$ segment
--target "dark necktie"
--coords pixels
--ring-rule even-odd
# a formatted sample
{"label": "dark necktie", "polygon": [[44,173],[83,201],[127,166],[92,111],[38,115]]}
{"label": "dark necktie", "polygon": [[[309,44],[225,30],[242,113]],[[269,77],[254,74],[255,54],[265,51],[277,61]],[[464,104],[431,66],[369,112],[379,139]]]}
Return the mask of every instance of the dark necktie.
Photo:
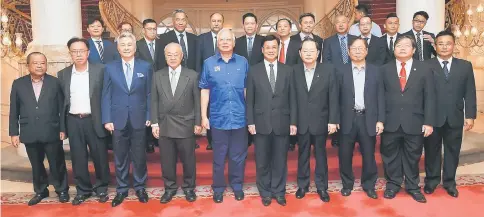
{"label": "dark necktie", "polygon": [[216,55],[219,51],[217,44],[217,36],[214,37],[215,39],[214,45],[215,49],[214,47],[214,52]]}
{"label": "dark necktie", "polygon": [[252,44],[253,38],[254,37],[248,37],[248,56],[249,62],[250,62],[253,46],[253,42]]}
{"label": "dark necktie", "polygon": [[187,52],[186,45],[184,40],[184,36],[181,32],[179,35],[180,39],[180,45],[182,48],[183,55],[184,57],[183,62],[183,66],[187,66],[188,53]]}
{"label": "dark necktie", "polygon": [[449,76],[449,72],[450,74],[448,67],[448,63],[450,62],[446,61],[441,62],[443,63],[443,70],[446,80],[448,80]]}
{"label": "dark necktie", "polygon": [[103,44],[101,40],[95,42],[98,44],[99,54],[101,61],[103,61],[103,55],[104,53]]}
{"label": "dark necktie", "polygon": [[420,32],[416,34],[416,41],[417,47],[418,59],[421,61],[425,60],[423,58],[423,52],[421,39],[420,37],[421,33]]}
{"label": "dark necktie", "polygon": [[270,68],[270,72],[269,79],[270,84],[273,94],[275,91],[275,85],[276,81],[274,69],[274,64],[270,63],[272,64],[269,64]]}
{"label": "dark necktie", "polygon": [[392,56],[394,56],[394,44],[393,37],[390,37],[390,41],[389,48],[391,55]]}
{"label": "dark necktie", "polygon": [[339,40],[341,40],[340,42],[340,46],[342,54],[342,59],[344,64],[347,64],[348,62],[348,54],[346,40],[346,36],[344,36]]}
{"label": "dark necktie", "polygon": [[154,61],[154,47],[153,42],[150,42],[149,45],[149,51],[152,58]]}

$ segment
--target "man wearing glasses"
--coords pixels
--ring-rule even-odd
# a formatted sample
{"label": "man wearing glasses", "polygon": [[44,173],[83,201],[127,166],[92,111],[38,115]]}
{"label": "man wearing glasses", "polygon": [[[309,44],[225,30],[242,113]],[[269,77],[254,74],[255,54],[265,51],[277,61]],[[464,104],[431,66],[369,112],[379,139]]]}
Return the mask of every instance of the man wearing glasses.
{"label": "man wearing glasses", "polygon": [[421,61],[427,60],[432,58],[432,55],[436,56],[434,41],[435,35],[431,33],[424,31],[423,30],[429,18],[428,12],[423,11],[417,11],[413,16],[412,27],[413,25],[413,29],[403,34],[413,37],[416,43],[416,50],[413,56],[414,59]]}

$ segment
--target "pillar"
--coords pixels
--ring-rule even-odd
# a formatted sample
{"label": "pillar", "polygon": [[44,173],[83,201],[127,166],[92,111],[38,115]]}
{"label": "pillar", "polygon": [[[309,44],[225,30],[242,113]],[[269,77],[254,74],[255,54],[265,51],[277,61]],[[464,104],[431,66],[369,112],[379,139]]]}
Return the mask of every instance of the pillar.
{"label": "pillar", "polygon": [[429,19],[424,29],[426,31],[436,34],[444,29],[445,23],[445,1],[443,0],[426,1],[420,0],[396,0],[396,8],[397,14],[400,19],[400,33],[406,32],[412,29],[413,14],[418,11],[426,11],[429,15]]}
{"label": "pillar", "polygon": [[148,19],[149,18],[157,20],[153,16],[153,0],[136,0],[136,3],[132,4],[131,7],[131,12],[136,18],[142,22],[144,19]]}

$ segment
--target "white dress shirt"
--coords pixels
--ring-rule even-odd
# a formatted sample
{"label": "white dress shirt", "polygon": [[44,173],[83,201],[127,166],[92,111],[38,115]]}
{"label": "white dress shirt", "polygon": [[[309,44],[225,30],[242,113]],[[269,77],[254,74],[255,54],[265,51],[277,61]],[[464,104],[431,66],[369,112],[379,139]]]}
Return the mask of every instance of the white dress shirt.
{"label": "white dress shirt", "polygon": [[179,32],[175,30],[174,31],[175,33],[179,43],[180,43],[180,36],[178,35],[182,34],[184,35],[183,40],[184,40],[187,53],[187,57],[185,57],[183,58],[188,58],[188,57],[190,54],[188,52],[189,47],[188,49],[187,35],[186,32],[187,31]]}
{"label": "white dress shirt", "polygon": [[306,34],[302,32],[299,33],[301,34],[299,34],[301,38],[302,42],[306,37],[307,36],[309,36],[309,38],[314,39],[313,34]]}
{"label": "white dress shirt", "polygon": [[91,110],[89,90],[89,66],[88,64],[86,70],[81,72],[76,69],[74,64],[72,70],[71,82],[70,87],[70,107],[69,114],[91,114]]}
{"label": "white dress shirt", "polygon": [[[135,77],[134,72],[134,56],[130,61],[126,62],[126,61],[122,59],[123,74],[126,75],[126,64],[127,62],[130,66],[132,72],[131,73],[133,74],[133,78]],[[126,77],[125,78],[126,80]]]}
{"label": "white dress shirt", "polygon": [[[247,49],[249,48],[249,44],[251,41],[252,45],[251,43],[252,47],[252,51],[254,50],[253,43],[254,43],[256,34],[252,35],[253,36],[246,35]],[[251,36],[252,40],[250,41],[249,39]]]}
{"label": "white dress shirt", "polygon": [[307,68],[305,64],[304,66],[304,70],[306,81],[307,86],[308,90],[309,91],[311,87],[313,79],[315,72],[315,68],[316,70],[317,63],[314,63],[314,67],[311,69]]}
{"label": "white dress shirt", "polygon": [[153,43],[153,50],[155,54],[156,49],[156,45],[155,40],[152,41],[148,40],[145,36],[145,40],[147,44],[149,50],[150,44],[151,43]]}
{"label": "white dress shirt", "polygon": [[441,59],[438,55],[437,58],[441,66],[442,69],[444,66],[443,61],[448,61],[447,68],[450,73],[450,71],[453,58],[452,56],[447,60],[445,60]]}
{"label": "white dress shirt", "polygon": [[[407,82],[410,75],[411,71],[412,67],[411,69],[413,62],[413,58],[411,58],[406,62],[405,66],[406,74],[406,81],[407,79]],[[397,75],[400,79],[400,72],[402,68],[401,62],[397,59],[396,58]]]}
{"label": "white dress shirt", "polygon": [[277,60],[273,62],[270,62],[265,59],[264,58],[264,62],[267,74],[269,80],[270,82],[270,68],[269,64],[273,64],[273,68],[275,77],[275,81],[277,81]]}
{"label": "white dress shirt", "polygon": [[397,33],[393,35],[388,35],[388,33],[386,38],[387,42],[387,46],[389,50],[390,48],[390,44],[391,38],[389,37],[393,37],[393,43],[395,46],[395,42],[398,34]]}
{"label": "white dress shirt", "polygon": [[284,44],[284,47],[282,47],[282,44],[281,42],[278,50],[278,56],[280,53],[282,48],[284,49],[284,56],[285,54],[284,58],[286,61],[288,46],[290,42],[290,37],[288,37],[284,42],[283,40]]}
{"label": "white dress shirt", "polygon": [[[423,35],[424,35],[423,31],[420,32],[420,37],[417,37],[417,33],[413,28],[412,31],[416,40],[420,40],[422,47],[421,53],[422,57],[421,58],[423,59],[424,39]],[[416,51],[418,54],[418,50]],[[418,47],[416,48],[418,49]]]}
{"label": "white dress shirt", "polygon": [[[174,96],[177,85],[181,72],[181,65],[180,65],[175,69],[170,68],[172,67],[167,68],[169,69],[169,75],[170,85],[171,85],[175,88],[172,88],[172,92]],[[173,86],[171,82],[175,83],[173,84]]]}
{"label": "white dress shirt", "polygon": [[366,65],[362,65],[359,69],[355,64],[352,63],[353,82],[354,86],[354,94],[355,92],[354,99],[354,105],[356,109],[365,109],[364,96],[365,78],[366,76],[365,72],[366,68]]}
{"label": "white dress shirt", "polygon": [[102,42],[103,43],[101,43],[103,47],[103,51],[105,51],[104,43],[102,41],[102,38],[97,39],[95,38],[91,38],[94,43],[95,46],[97,50],[98,54],[100,54],[99,45],[97,42],[100,41]]}
{"label": "white dress shirt", "polygon": [[365,36],[361,35],[360,37],[364,39],[367,38],[369,39],[367,41],[368,45],[369,45],[371,41],[372,35],[370,31],[370,34],[367,36]]}
{"label": "white dress shirt", "polygon": [[211,31],[212,38],[214,46],[214,52],[216,50],[217,44],[217,38],[216,40],[217,34]]}

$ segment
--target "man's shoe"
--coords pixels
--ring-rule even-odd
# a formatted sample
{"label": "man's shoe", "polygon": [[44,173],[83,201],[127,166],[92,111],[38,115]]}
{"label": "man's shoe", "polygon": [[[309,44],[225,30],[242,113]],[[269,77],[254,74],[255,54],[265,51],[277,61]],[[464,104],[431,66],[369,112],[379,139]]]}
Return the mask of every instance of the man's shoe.
{"label": "man's shoe", "polygon": [[149,199],[149,198],[145,190],[146,189],[142,189],[137,191],[136,190],[136,195],[141,203],[147,203]]}
{"label": "man's shoe", "polygon": [[432,194],[435,190],[435,188],[431,188],[430,186],[425,185],[424,188],[424,193],[427,194]]}
{"label": "man's shoe", "polygon": [[89,197],[91,197],[92,194],[90,193],[86,194],[83,194],[79,195],[79,194],[75,196],[74,200],[72,201],[72,205],[76,206],[81,204],[86,201]]}
{"label": "man's shoe", "polygon": [[185,197],[185,198],[188,202],[192,202],[196,201],[197,197],[194,191],[195,190],[187,190],[189,191],[184,191]]}
{"label": "man's shoe", "polygon": [[222,203],[223,201],[223,193],[214,193],[213,197],[213,201],[216,203]]}
{"label": "man's shoe", "polygon": [[346,197],[347,196],[351,195],[352,191],[352,190],[347,188],[343,188],[341,191],[341,195]]}
{"label": "man's shoe", "polygon": [[70,196],[67,191],[66,192],[62,192],[58,194],[59,202],[61,203],[65,203],[69,201],[70,200]]}
{"label": "man's shoe", "polygon": [[329,193],[328,195],[327,191],[319,190],[317,190],[317,192],[320,198],[323,202],[329,202],[330,200]]}
{"label": "man's shoe", "polygon": [[387,188],[384,192],[384,198],[388,199],[392,199],[395,198],[395,197],[398,192],[399,191],[388,189]]}
{"label": "man's shoe", "polygon": [[195,149],[199,149],[200,147],[201,146],[197,143],[195,147]]}
{"label": "man's shoe", "polygon": [[297,193],[295,194],[297,199],[301,199],[305,197],[306,192],[308,192],[308,189],[298,188],[299,189],[295,192]]}
{"label": "man's shoe", "polygon": [[160,203],[165,204],[171,201],[174,195],[176,195],[176,191],[169,192],[165,191],[165,192],[161,198],[160,199]]}
{"label": "man's shoe", "polygon": [[285,196],[276,196],[275,198],[277,203],[282,206],[286,206],[287,203],[286,200]]}
{"label": "man's shoe", "polygon": [[37,204],[41,202],[42,200],[43,199],[49,197],[49,192],[47,191],[45,191],[39,194],[37,194],[28,202],[28,206],[32,206]]}
{"label": "man's shoe", "polygon": [[154,153],[155,152],[154,145],[152,142],[150,145],[149,143],[146,149],[146,152],[149,153]]}
{"label": "man's shoe", "polygon": [[366,194],[369,198],[376,199],[378,198],[376,191],[373,189],[369,189],[371,190],[364,190]]}
{"label": "man's shoe", "polygon": [[107,193],[105,192],[100,193],[98,194],[99,200],[97,200],[101,203],[104,203],[108,201],[109,199],[109,197]]}
{"label": "man's shoe", "polygon": [[295,149],[295,144],[290,144],[289,147],[289,151],[294,151]]}
{"label": "man's shoe", "polygon": [[127,193],[117,193],[115,197],[112,202],[112,207],[115,207],[121,204],[123,201],[128,195]]}
{"label": "man's shoe", "polygon": [[206,148],[206,150],[213,150],[212,145],[210,144],[208,144]]}
{"label": "man's shoe", "polygon": [[234,194],[236,200],[239,201],[244,200],[244,198],[245,196],[243,191],[235,191]]}
{"label": "man's shoe", "polygon": [[271,204],[272,200],[272,198],[270,197],[262,197],[262,204],[265,206],[269,206]]}
{"label": "man's shoe", "polygon": [[420,203],[425,203],[427,202],[425,196],[419,191],[415,192],[406,192],[410,195],[411,195],[414,200]]}
{"label": "man's shoe", "polygon": [[456,187],[452,187],[450,188],[445,188],[448,194],[453,197],[457,198],[459,194],[458,189],[457,191]]}

